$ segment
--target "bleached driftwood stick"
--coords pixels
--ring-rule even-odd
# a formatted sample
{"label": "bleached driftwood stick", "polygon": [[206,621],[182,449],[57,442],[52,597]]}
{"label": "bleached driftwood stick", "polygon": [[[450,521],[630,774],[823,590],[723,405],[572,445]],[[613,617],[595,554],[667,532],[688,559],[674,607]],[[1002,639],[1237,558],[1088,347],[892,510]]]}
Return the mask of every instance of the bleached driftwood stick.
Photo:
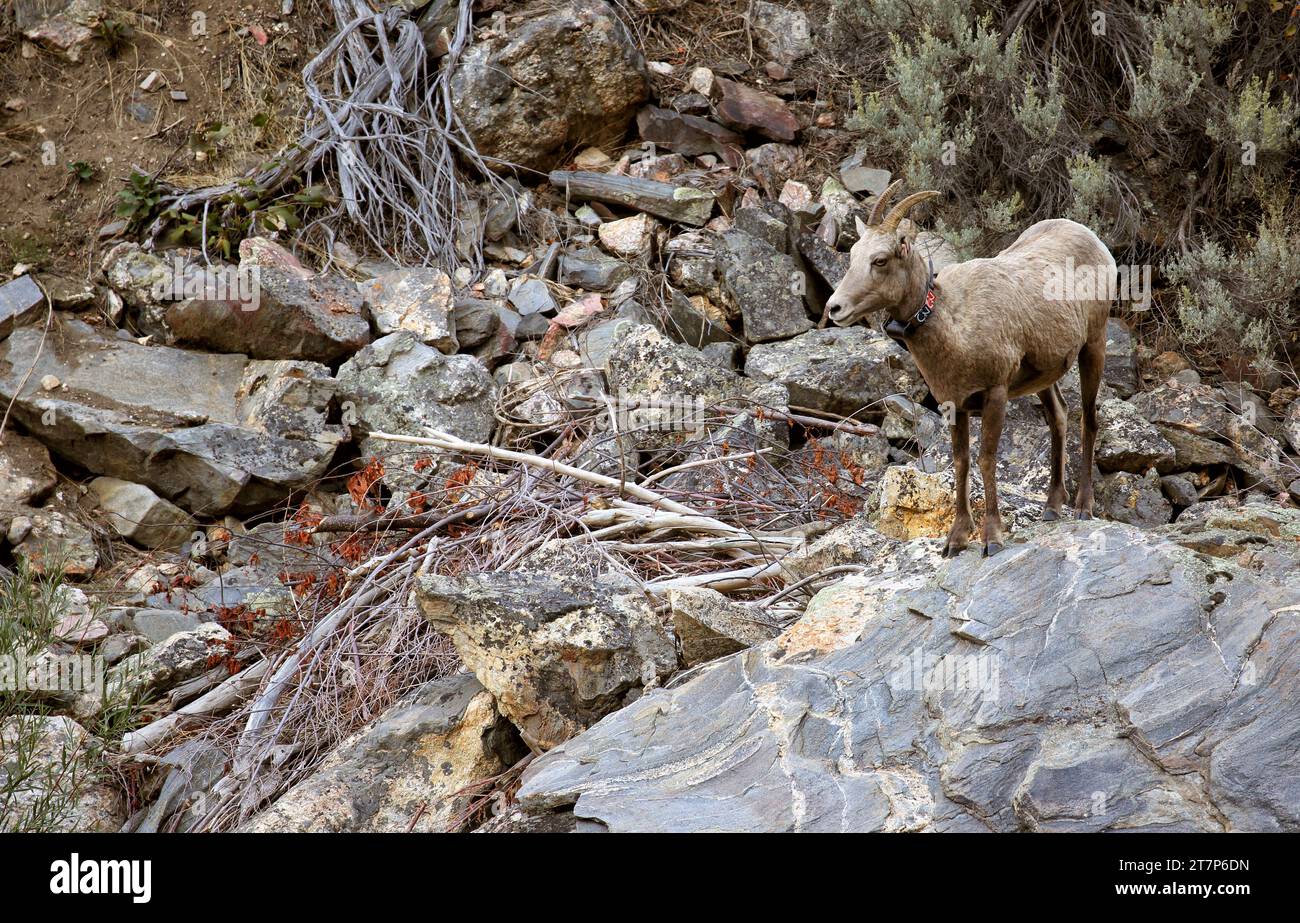
{"label": "bleached driftwood stick", "polygon": [[258,685],[269,667],[269,663],[264,660],[251,667],[231,676],[215,688],[182,708],[142,728],[124,735],[121,743],[122,753],[135,754],[150,749],[167,738],[191,725],[199,718],[217,714],[231,707],[244,698]]}

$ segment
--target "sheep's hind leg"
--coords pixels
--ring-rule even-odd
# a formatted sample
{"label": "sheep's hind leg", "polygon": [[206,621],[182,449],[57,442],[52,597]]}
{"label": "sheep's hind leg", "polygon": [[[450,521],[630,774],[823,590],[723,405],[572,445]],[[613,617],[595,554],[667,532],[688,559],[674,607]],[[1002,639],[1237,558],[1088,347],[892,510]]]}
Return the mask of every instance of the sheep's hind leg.
{"label": "sheep's hind leg", "polygon": [[1065,477],[1065,445],[1067,421],[1066,410],[1058,385],[1054,383],[1048,388],[1037,393],[1045,421],[1049,429],[1051,441],[1051,479],[1046,503],[1042,515],[1044,521],[1057,521],[1066,498]]}
{"label": "sheep's hind leg", "polygon": [[1105,361],[1105,346],[1104,327],[1102,334],[1090,340],[1083,348],[1079,356],[1082,408],[1081,469],[1079,475],[1079,485],[1074,505],[1077,519],[1091,519],[1094,498],[1093,489],[1094,450],[1098,431],[1097,397]]}
{"label": "sheep's hind leg", "polygon": [[969,505],[969,464],[970,460],[969,415],[967,411],[957,410],[951,430],[956,493],[956,510],[953,524],[942,553],[944,557],[954,556],[967,547],[969,537],[974,527]]}
{"label": "sheep's hind leg", "polygon": [[996,472],[998,446],[1002,432],[1008,395],[1008,390],[1005,384],[986,390],[982,415],[979,463],[983,483],[986,507],[983,526],[984,557],[992,556],[1002,550],[1003,533],[997,495]]}

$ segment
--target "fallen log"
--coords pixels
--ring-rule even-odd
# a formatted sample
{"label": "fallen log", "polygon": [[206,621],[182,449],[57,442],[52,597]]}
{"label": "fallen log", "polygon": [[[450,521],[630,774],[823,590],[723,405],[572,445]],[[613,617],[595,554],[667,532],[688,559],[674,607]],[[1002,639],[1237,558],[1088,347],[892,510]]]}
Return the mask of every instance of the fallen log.
{"label": "fallen log", "polygon": [[713,193],[690,187],[613,174],[579,171],[554,171],[549,174],[550,183],[565,190],[571,198],[614,203],[670,221],[702,227],[711,217],[715,200]]}

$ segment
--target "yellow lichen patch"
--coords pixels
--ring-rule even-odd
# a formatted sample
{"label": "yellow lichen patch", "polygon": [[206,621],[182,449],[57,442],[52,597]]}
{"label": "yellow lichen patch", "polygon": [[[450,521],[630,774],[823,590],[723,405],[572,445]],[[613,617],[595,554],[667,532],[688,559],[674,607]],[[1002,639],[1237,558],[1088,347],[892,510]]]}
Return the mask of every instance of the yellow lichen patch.
{"label": "yellow lichen patch", "polygon": [[860,581],[850,579],[826,588],[817,594],[808,606],[807,613],[775,640],[777,661],[785,661],[809,653],[823,654],[843,648],[857,640],[868,621],[876,614],[875,597],[865,591]]}
{"label": "yellow lichen patch", "polygon": [[924,537],[941,537],[946,535],[953,521],[955,502],[953,489],[942,475],[926,473],[909,466],[895,466],[887,469],[882,479],[878,530],[885,535],[902,540]]}

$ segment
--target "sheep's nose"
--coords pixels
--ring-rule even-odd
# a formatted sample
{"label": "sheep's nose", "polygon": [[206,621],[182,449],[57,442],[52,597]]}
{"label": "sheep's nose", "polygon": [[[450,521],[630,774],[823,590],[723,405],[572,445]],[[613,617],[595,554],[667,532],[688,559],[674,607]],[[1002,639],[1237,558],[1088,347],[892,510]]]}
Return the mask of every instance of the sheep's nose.
{"label": "sheep's nose", "polygon": [[832,296],[826,303],[827,316],[830,320],[838,325],[841,324],[848,312],[848,306],[841,301],[836,296]]}

